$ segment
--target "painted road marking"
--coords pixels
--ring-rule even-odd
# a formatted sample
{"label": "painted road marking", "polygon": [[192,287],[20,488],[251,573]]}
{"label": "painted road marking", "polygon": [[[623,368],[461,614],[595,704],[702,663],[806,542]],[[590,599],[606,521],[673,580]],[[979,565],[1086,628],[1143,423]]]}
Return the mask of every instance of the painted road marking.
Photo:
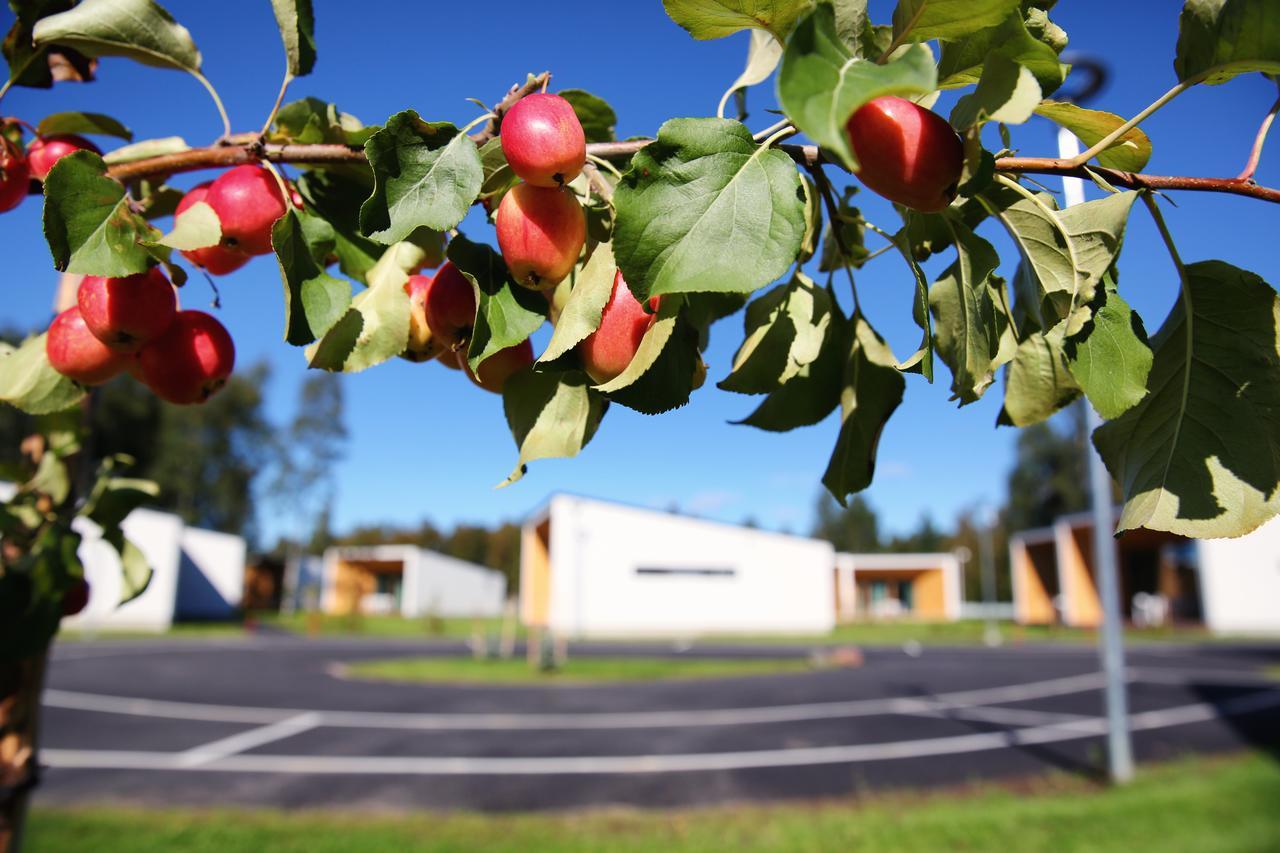
{"label": "painted road marking", "polygon": [[198,767],[265,744],[288,738],[321,725],[321,716],[313,712],[307,712],[267,725],[201,745],[179,754],[175,760],[178,765],[185,768]]}
{"label": "painted road marking", "polygon": [[[194,767],[180,764],[182,753],[45,749],[41,752],[44,763],[55,768],[294,774],[387,775],[500,775],[633,774],[751,769],[852,763],[961,754],[1015,746],[1059,742],[1106,734],[1106,718],[1096,717],[1010,731],[880,743],[737,752],[661,755],[607,756],[565,756],[522,758],[482,757],[305,756],[236,754]],[[1130,730],[1143,731],[1186,725],[1280,706],[1280,690],[1270,690],[1215,705],[1198,703],[1129,715]]]}
{"label": "painted road marking", "polygon": [[1095,672],[1043,681],[948,693],[926,698],[888,698],[748,708],[628,712],[427,714],[399,712],[331,711],[200,704],[83,693],[47,688],[43,700],[46,707],[199,721],[268,724],[306,713],[317,713],[322,720],[318,725],[330,727],[424,730],[551,730],[648,728],[683,728],[788,722],[892,714],[930,714],[952,708],[1015,702],[1078,693],[1102,687],[1103,674]]}

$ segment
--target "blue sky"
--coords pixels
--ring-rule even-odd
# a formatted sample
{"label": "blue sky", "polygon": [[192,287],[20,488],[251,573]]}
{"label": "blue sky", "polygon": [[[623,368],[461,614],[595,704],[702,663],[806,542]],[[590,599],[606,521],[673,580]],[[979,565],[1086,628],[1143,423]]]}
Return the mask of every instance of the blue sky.
{"label": "blue sky", "polygon": [[[339,469],[334,523],[340,531],[359,523],[488,522],[523,516],[557,490],[689,511],[734,522],[750,515],[766,526],[807,531],[822,473],[835,439],[837,420],[782,435],[727,424],[750,413],[757,400],[714,389],[741,338],[741,318],[716,325],[708,355],[711,379],[683,410],[653,419],[613,406],[593,442],[577,459],[535,463],[521,484],[495,491],[517,457],[498,399],[442,367],[397,361],[345,379],[350,449]],[[697,43],[666,17],[658,0],[433,4],[366,0],[358,6],[336,0],[315,0],[319,59],[314,75],[295,82],[289,97],[318,96],[373,124],[406,107],[428,118],[465,124],[478,114],[468,96],[492,103],[527,71],[552,70],[554,88],[584,88],[606,98],[619,113],[618,136],[651,135],[667,117],[712,115],[723,89],[738,75],[745,54],[746,35]],[[876,481],[867,493],[888,530],[906,531],[925,513],[946,523],[963,507],[1001,499],[1017,433],[994,427],[1003,384],[961,411],[947,400],[949,379],[943,367],[934,385],[909,376],[906,398],[884,432]],[[109,113],[127,123],[139,138],[178,134],[199,145],[221,132],[214,109],[197,83],[184,75],[106,59],[96,84],[9,92],[2,110],[34,122],[47,113],[77,109]],[[1130,116],[1173,85],[1176,4],[1112,3],[1101,16],[1093,3],[1062,2],[1052,15],[1071,35],[1071,48],[1103,57],[1113,71],[1110,85],[1092,106]],[[1149,172],[1219,176],[1237,174],[1276,90],[1258,74],[1184,95],[1144,125],[1156,145]],[[217,4],[169,0],[168,9],[191,30],[238,131],[259,127],[277,91],[284,60],[268,3]],[[261,258],[220,282],[224,319],[237,341],[239,364],[270,361],[269,413],[279,422],[289,418],[305,368],[301,354],[283,343],[281,286],[273,259]],[[1181,193],[1167,217],[1186,260],[1221,258],[1280,282],[1276,209],[1248,199]],[[56,277],[40,234],[40,205],[34,198],[2,219],[7,297],[0,312],[4,324],[31,327],[48,322]],[[1173,269],[1145,212],[1135,208],[1121,265],[1121,290],[1155,331],[1177,295]],[[919,333],[910,316],[913,281],[899,258],[887,253],[858,276],[864,311],[901,357],[915,349]],[[1053,130],[1041,119],[1015,130],[1015,146],[1028,155],[1056,154]],[[752,90],[750,126],[772,124],[773,82]],[[866,192],[859,197],[868,219],[895,229],[891,206]],[[1280,184],[1280,141],[1272,141],[1257,176],[1262,183]],[[188,308],[208,305],[208,286],[196,277],[182,295]],[[471,237],[492,241],[492,231],[474,213],[462,226]],[[989,225],[981,230],[1011,261],[1016,257],[1002,231]],[[873,2],[873,18],[887,22],[892,5]],[[199,172],[174,181],[184,187],[212,176]],[[267,514],[268,536],[279,528]],[[954,96],[938,105],[945,116]]]}

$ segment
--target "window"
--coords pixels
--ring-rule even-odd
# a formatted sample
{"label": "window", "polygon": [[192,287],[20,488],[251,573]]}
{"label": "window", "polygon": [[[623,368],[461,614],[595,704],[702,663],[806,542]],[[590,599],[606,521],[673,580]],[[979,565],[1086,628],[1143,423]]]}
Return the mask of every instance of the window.
{"label": "window", "polygon": [[689,568],[667,567],[637,567],[634,572],[640,576],[672,576],[695,577],[711,577],[730,578],[736,576],[736,570],[731,568]]}

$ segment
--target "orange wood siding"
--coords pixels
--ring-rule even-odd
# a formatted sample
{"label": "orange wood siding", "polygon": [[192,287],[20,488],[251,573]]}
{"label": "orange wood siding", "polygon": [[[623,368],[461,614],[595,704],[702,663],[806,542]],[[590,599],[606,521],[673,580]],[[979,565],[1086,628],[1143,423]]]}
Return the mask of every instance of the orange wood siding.
{"label": "orange wood siding", "polygon": [[1060,571],[1065,594],[1064,621],[1069,625],[1080,627],[1097,627],[1102,621],[1101,603],[1092,568],[1092,532],[1087,529],[1078,529],[1058,538]]}
{"label": "orange wood siding", "polygon": [[550,519],[539,525],[522,531],[522,542],[521,566],[522,576],[521,617],[524,624],[531,627],[547,627],[549,618],[551,571],[549,548],[550,532]]}
{"label": "orange wood siding", "polygon": [[1053,559],[1053,543],[1031,547],[1019,541],[1012,549],[1012,570],[1015,574],[1018,593],[1015,603],[1016,609],[1015,619],[1021,624],[1052,624],[1057,620],[1052,601],[1052,595],[1043,580],[1045,574],[1056,574],[1056,565]]}

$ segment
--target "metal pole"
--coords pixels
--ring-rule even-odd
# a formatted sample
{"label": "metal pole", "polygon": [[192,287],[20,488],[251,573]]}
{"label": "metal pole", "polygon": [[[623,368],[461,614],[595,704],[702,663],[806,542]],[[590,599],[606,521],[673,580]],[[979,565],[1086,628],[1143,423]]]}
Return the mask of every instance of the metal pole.
{"label": "metal pole", "polygon": [[993,530],[998,515],[988,507],[982,513],[979,531],[979,553],[982,592],[986,623],[984,630],[984,643],[992,647],[1001,645],[1002,637],[995,619],[995,567],[993,537]]}
{"label": "metal pole", "polygon": [[[1111,783],[1120,784],[1132,779],[1134,770],[1128,720],[1125,662],[1115,541],[1110,532],[1114,524],[1110,477],[1099,454],[1094,450],[1089,454],[1089,474],[1092,509],[1094,565],[1101,598],[1102,622],[1099,653],[1105,677],[1105,708],[1108,724],[1108,771]],[[1066,129],[1059,129],[1058,136],[1059,155],[1066,160],[1080,153],[1079,140]],[[1084,202],[1083,179],[1063,177],[1064,196],[1068,206]],[[1086,405],[1090,434],[1103,423],[1091,405]]]}

